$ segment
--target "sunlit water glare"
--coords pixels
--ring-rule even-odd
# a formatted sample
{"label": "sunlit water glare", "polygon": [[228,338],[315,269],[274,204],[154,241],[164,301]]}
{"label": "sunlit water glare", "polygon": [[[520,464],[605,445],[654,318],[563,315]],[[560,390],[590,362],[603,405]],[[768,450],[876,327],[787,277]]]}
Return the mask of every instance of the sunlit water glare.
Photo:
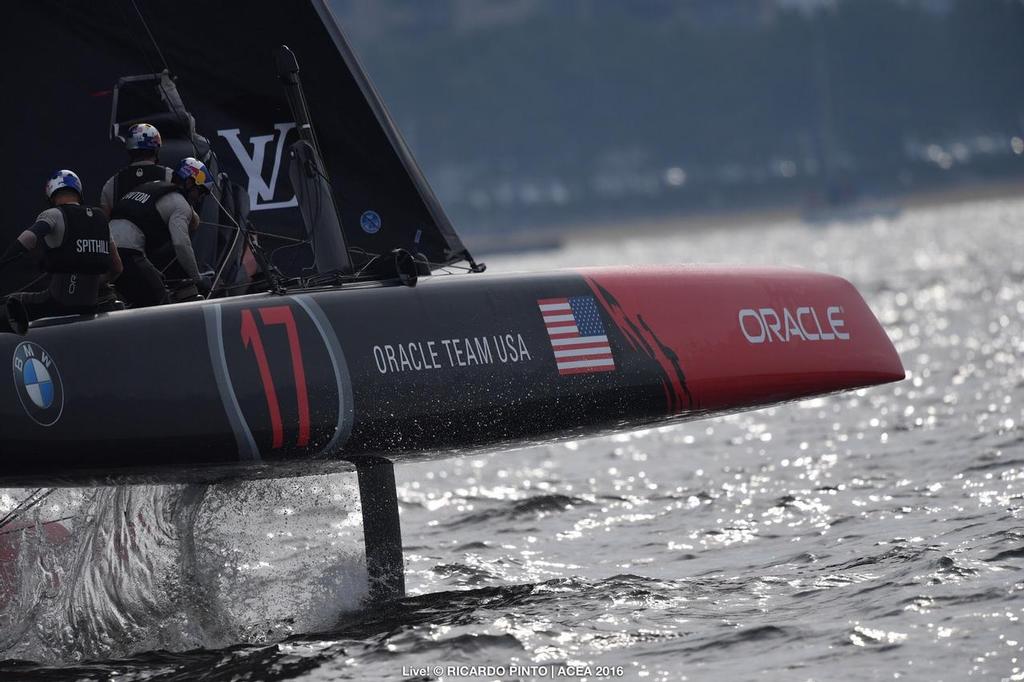
{"label": "sunlit water glare", "polygon": [[[908,211],[900,217],[821,227],[792,222],[697,231],[630,231],[572,243],[558,252],[489,261],[495,271],[625,263],[715,262],[804,266],[845,276],[859,288],[895,342],[909,374],[903,383],[708,421],[479,457],[403,466],[398,471],[410,598],[390,613],[339,616],[357,605],[364,577],[357,499],[349,476],[218,486],[203,494],[181,489],[61,492],[41,514],[86,509],[101,531],[76,518],[72,542],[57,548],[36,542],[22,566],[33,575],[2,614],[5,657],[44,661],[43,667],[7,667],[24,680],[74,674],[85,679],[231,679],[249,672],[256,679],[356,679],[403,676],[403,666],[571,664],[623,666],[625,679],[1024,679],[1024,366],[1024,201],[994,201]],[[140,517],[129,533],[123,521],[102,518],[127,508]],[[205,649],[110,660],[141,651]],[[97,657],[70,670],[57,663]]]}

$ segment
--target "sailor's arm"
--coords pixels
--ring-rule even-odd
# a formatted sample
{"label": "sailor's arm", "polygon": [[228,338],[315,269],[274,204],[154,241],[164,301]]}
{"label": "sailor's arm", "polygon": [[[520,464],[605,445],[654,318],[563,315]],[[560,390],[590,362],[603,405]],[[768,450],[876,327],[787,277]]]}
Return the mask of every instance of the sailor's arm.
{"label": "sailor's arm", "polygon": [[116,243],[111,237],[110,241],[112,265],[109,270],[101,276],[101,282],[106,283],[113,282],[123,271],[123,266]]}
{"label": "sailor's arm", "polygon": [[190,232],[194,225],[198,225],[199,218],[181,195],[169,195],[180,198],[181,202],[176,206],[168,219],[168,225],[177,260],[188,276],[194,280],[199,281],[200,275],[190,239]]}
{"label": "sailor's arm", "polygon": [[0,268],[16,260],[29,251],[32,247],[26,246],[26,242],[31,241],[33,247],[35,244],[35,235],[27,230],[11,243],[8,247],[0,256]]}
{"label": "sailor's arm", "polygon": [[4,265],[20,257],[35,248],[44,238],[55,230],[57,217],[53,214],[59,215],[58,211],[51,209],[40,214],[34,224],[22,232],[0,257],[0,265]]}
{"label": "sailor's arm", "polygon": [[116,175],[109,178],[104,185],[101,191],[100,207],[103,212],[109,217],[111,213],[114,201],[114,188],[113,190]]}

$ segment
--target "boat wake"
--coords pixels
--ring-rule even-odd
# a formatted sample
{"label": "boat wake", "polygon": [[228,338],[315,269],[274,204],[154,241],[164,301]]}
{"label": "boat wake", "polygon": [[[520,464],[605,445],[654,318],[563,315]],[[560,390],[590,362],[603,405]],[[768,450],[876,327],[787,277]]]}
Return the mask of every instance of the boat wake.
{"label": "boat wake", "polygon": [[[27,519],[6,528],[0,592],[6,602],[0,614],[0,657],[48,662],[122,657],[138,651],[165,649],[175,651],[277,641],[295,632],[321,629],[335,622],[340,612],[356,609],[365,593],[366,577],[357,495],[345,477],[325,477],[295,481],[270,481],[224,485],[138,486],[57,491]],[[71,516],[58,524],[50,518]]]}
{"label": "boat wake", "polygon": [[[538,641],[554,634],[535,627],[549,614],[553,599],[573,618],[591,623],[579,633],[594,650],[612,650],[627,646],[677,647],[695,660],[715,657],[736,646],[770,648],[782,642],[798,641],[800,629],[765,625],[738,629],[726,628],[709,636],[692,637],[686,632],[669,628],[647,627],[624,632],[608,630],[596,617],[609,604],[650,608],[669,617],[682,601],[698,605],[704,592],[721,589],[714,579],[666,581],[636,575],[624,574],[597,581],[566,577],[542,582],[431,593],[392,601],[383,607],[344,617],[328,629],[289,637],[275,644],[243,645],[217,650],[199,649],[186,652],[150,651],[118,659],[55,668],[11,660],[0,663],[0,673],[12,673],[26,680],[52,679],[57,673],[83,680],[102,680],[139,673],[163,680],[229,680],[258,670],[261,679],[288,680],[312,670],[337,672],[344,677],[393,672],[395,656],[419,656],[431,661],[478,660],[531,660]],[[550,646],[550,654],[536,660],[553,664],[567,660],[558,647]],[[344,659],[359,659],[359,671],[345,670]]]}

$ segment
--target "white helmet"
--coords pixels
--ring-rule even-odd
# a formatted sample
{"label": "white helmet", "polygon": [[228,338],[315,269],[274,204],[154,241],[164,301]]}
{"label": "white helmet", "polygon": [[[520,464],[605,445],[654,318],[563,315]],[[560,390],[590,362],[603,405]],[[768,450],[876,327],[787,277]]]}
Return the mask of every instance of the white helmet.
{"label": "white helmet", "polygon": [[159,150],[162,144],[161,135],[156,127],[147,123],[141,123],[133,126],[129,129],[126,141],[126,149],[130,151],[139,150],[146,150],[155,151]]}
{"label": "white helmet", "polygon": [[52,198],[53,194],[61,189],[71,189],[77,192],[80,198],[83,196],[82,182],[75,172],[68,170],[58,170],[51,175],[45,186],[45,193],[48,199]]}

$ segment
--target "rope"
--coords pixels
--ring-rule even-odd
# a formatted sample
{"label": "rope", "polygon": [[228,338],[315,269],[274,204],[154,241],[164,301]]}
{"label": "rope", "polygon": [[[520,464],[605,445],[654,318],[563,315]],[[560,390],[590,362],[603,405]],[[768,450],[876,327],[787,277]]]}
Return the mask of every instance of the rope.
{"label": "rope", "polygon": [[163,65],[165,70],[169,71],[168,63],[163,54],[150,28],[136,2],[132,0],[132,5],[138,16]]}
{"label": "rope", "polygon": [[23,514],[29,511],[44,500],[54,492],[55,488],[37,488],[10,511],[0,519],[0,530]]}

